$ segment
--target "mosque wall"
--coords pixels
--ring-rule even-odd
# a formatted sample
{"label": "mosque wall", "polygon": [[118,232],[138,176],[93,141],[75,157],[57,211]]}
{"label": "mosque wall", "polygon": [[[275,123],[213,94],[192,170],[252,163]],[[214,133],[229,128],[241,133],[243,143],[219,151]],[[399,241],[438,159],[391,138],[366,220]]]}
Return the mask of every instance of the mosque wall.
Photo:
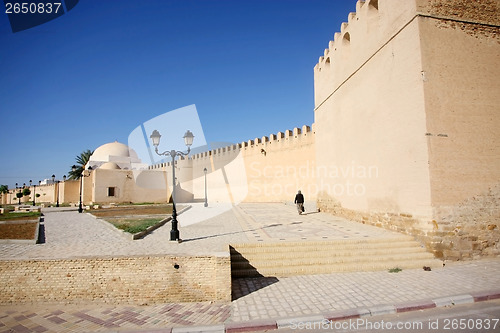
{"label": "mosque wall", "polygon": [[79,195],[80,181],[78,180],[67,180],[59,183],[60,189],[59,187],[60,195],[60,202],[71,203],[75,203],[79,202]]}
{"label": "mosque wall", "polygon": [[170,196],[167,186],[164,185],[165,179],[163,172],[139,171],[135,172],[131,170],[115,170],[97,169],[92,171],[93,175],[92,183],[93,189],[93,194],[90,201],[93,203],[105,204],[110,203],[134,203],[157,202],[167,202]]}
{"label": "mosque wall", "polygon": [[[190,156],[176,161],[176,177],[178,181],[176,188],[176,202],[203,202],[205,197],[205,172],[206,168],[206,183],[208,202],[219,203],[260,202],[289,202],[293,200],[297,190],[301,189],[308,201],[316,201],[317,186],[315,182],[316,172],[314,144],[314,127],[305,126],[297,128],[223,147]],[[160,170],[165,173],[166,181],[171,192],[172,174],[171,162],[150,166],[150,171]]]}
{"label": "mosque wall", "polygon": [[[57,188],[52,184],[48,185],[37,185],[35,190],[34,186],[29,187],[31,192],[29,196],[23,196],[20,203],[25,204],[27,203],[32,204],[33,199],[34,195],[39,194],[41,195],[35,199],[37,203],[56,203],[56,194]],[[0,196],[0,204],[5,205],[18,204],[19,200],[15,195],[20,191],[15,189],[10,189],[8,193]]]}
{"label": "mosque wall", "polygon": [[314,69],[315,77],[315,119],[317,131],[316,155],[318,164],[332,170],[339,169],[343,171],[337,174],[324,173],[317,179],[322,189],[317,202],[322,210],[330,210],[341,207],[347,210],[398,214],[406,213],[427,219],[431,217],[431,202],[426,141],[426,124],[418,23],[411,18],[416,6],[412,1],[393,3],[389,1],[358,2],[356,13],[349,14],[349,22],[343,25]]}
{"label": "mosque wall", "polygon": [[15,190],[11,189],[9,189],[9,192],[5,194],[1,194],[1,204],[3,205],[14,204],[18,201],[13,200],[15,199]]}
{"label": "mosque wall", "polygon": [[[34,197],[37,204],[55,204],[57,201],[57,197],[59,194],[59,203],[74,203],[79,201],[79,180],[68,180],[51,184],[31,186],[29,188],[31,192],[29,196],[21,198],[21,203],[27,203],[32,204]],[[0,204],[4,205],[11,204],[17,204],[19,200],[16,196],[16,189],[10,190],[8,194],[2,196]]]}
{"label": "mosque wall", "polygon": [[56,200],[57,184],[48,184],[46,185],[40,185],[36,186],[36,190],[33,189],[33,185],[30,189],[31,191],[31,201],[32,199],[33,194],[35,191],[35,195],[40,193],[40,196],[36,198],[37,205],[39,203],[51,204],[51,203],[55,204]]}
{"label": "mosque wall", "polygon": [[[315,67],[315,90],[316,156],[318,165],[346,170],[338,179],[319,174],[318,182],[322,191],[318,197],[318,204],[321,209],[365,223],[369,223],[414,235],[439,257],[458,259],[487,254],[500,254],[498,224],[499,219],[500,147],[496,129],[500,126],[498,65],[499,43],[498,1],[388,0],[357,2],[356,13],[351,13]],[[358,192],[346,193],[349,181],[358,185]],[[330,154],[321,154],[330,147]],[[370,167],[377,171],[369,174]]]}
{"label": "mosque wall", "polygon": [[500,68],[498,64],[500,49],[500,30],[499,1],[482,1],[477,3],[469,1],[420,1],[420,9],[429,14],[418,19],[421,39],[422,70],[425,77],[424,86],[428,149],[430,156],[430,175],[433,204],[438,206],[458,203],[470,197],[470,193],[482,193],[488,190],[495,180],[500,184],[500,138],[496,133],[500,125],[500,115],[497,110],[500,103]]}
{"label": "mosque wall", "polygon": [[82,203],[92,203],[95,196],[95,172],[93,171],[89,173],[82,179]]}
{"label": "mosque wall", "polygon": [[454,258],[467,258],[481,254],[500,254],[499,242],[500,238],[500,137],[498,133],[500,126],[500,79],[500,15],[500,2],[491,0],[471,1],[419,1],[420,11],[424,13],[418,20],[421,39],[422,68],[425,76],[424,89],[427,131],[426,135],[429,154],[429,167],[434,228],[427,233],[438,254]]}
{"label": "mosque wall", "polygon": [[318,190],[315,183],[316,172],[315,139],[315,125],[311,127],[305,126],[271,135],[267,137],[257,138],[247,142],[247,145],[241,148],[247,176],[248,191],[244,201],[253,202],[293,202],[296,192],[300,189],[308,201],[315,201]]}

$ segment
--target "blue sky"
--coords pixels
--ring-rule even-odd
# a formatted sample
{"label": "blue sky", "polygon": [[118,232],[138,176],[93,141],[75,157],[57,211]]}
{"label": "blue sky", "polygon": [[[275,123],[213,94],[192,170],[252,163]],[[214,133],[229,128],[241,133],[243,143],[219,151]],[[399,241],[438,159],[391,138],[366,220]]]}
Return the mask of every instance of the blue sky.
{"label": "blue sky", "polygon": [[182,1],[156,0],[81,0],[73,10],[50,22],[18,33],[12,33],[6,14],[0,12],[0,138],[1,142],[0,165],[0,184],[28,183],[30,179],[37,182],[55,174],[59,180],[69,171],[78,153],[117,140],[126,144],[130,132],[146,121],[163,113],[192,104],[196,106],[207,142],[239,142],[314,123],[313,68],[342,22],[347,21],[348,12],[355,11],[355,0],[271,0],[233,1],[187,0]]}

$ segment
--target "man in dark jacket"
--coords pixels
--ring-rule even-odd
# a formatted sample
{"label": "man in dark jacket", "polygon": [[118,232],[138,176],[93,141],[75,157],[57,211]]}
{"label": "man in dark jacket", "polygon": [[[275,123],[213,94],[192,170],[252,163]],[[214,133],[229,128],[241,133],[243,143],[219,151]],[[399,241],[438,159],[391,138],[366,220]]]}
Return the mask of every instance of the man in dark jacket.
{"label": "man in dark jacket", "polygon": [[300,216],[304,211],[304,205],[303,207],[304,201],[304,197],[300,190],[299,190],[295,197],[294,203],[297,205],[297,209]]}

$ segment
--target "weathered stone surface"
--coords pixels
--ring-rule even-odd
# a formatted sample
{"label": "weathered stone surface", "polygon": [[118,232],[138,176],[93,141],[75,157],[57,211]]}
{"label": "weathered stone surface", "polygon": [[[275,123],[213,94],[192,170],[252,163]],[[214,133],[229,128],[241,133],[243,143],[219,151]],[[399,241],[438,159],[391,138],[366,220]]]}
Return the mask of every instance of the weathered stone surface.
{"label": "weathered stone surface", "polygon": [[2,271],[2,283],[0,287],[0,304],[13,304],[51,302],[73,303],[88,302],[147,304],[174,302],[231,301],[231,283],[229,254],[222,256],[146,256],[103,258],[88,258],[44,260],[12,260],[0,261],[0,271]]}

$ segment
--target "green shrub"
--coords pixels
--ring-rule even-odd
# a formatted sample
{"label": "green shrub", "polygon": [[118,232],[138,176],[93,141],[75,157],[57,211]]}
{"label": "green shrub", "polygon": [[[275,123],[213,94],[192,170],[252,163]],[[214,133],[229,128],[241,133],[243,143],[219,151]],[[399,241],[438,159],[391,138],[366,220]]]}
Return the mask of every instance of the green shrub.
{"label": "green shrub", "polygon": [[394,267],[396,268],[389,269],[389,273],[397,273],[402,271],[402,269],[398,267]]}

